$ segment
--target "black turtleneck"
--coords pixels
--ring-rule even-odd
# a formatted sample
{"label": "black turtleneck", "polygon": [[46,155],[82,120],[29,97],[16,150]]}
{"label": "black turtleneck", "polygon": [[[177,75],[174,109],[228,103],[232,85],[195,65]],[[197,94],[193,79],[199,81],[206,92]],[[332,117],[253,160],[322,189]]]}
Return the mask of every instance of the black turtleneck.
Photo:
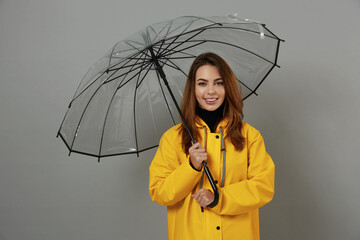
{"label": "black turtleneck", "polygon": [[219,108],[214,111],[208,111],[204,109],[203,109],[197,105],[196,108],[196,114],[207,124],[211,131],[212,132],[214,133],[216,130],[217,125],[223,117],[224,103],[223,101],[223,103]]}

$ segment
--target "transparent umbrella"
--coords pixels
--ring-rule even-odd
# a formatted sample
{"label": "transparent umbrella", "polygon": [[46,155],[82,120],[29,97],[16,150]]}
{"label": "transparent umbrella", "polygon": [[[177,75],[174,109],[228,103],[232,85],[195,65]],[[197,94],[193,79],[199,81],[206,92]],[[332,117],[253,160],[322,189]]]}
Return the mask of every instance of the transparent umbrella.
{"label": "transparent umbrella", "polygon": [[205,52],[213,52],[223,57],[233,70],[237,77],[244,99],[255,93],[260,85],[277,64],[277,58],[281,39],[271,32],[264,24],[248,20],[242,20],[235,16],[209,17],[184,16],[175,19],[154,24],[115,44],[106,55],[93,65],[83,78],[69,106],[58,133],[70,151],[93,156],[98,158],[125,154],[139,153],[145,150],[157,147],[161,136],[167,129],[181,121],[182,117],[178,105],[181,100],[183,91],[190,66],[196,56]]}

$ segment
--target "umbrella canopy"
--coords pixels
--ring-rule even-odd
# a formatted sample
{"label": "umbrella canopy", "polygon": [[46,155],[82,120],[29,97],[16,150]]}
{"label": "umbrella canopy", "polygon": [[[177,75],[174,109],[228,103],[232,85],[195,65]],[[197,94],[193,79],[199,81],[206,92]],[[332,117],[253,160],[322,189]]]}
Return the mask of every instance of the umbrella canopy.
{"label": "umbrella canopy", "polygon": [[186,81],[189,69],[195,57],[205,52],[213,52],[223,57],[233,70],[236,75],[242,90],[242,95],[244,99],[254,93],[262,82],[277,64],[280,39],[266,28],[264,24],[240,19],[233,16],[223,17],[181,17],[149,26],[124,40],[117,43],[107,54],[91,67],[82,80],[71,102],[58,132],[70,151],[98,157],[104,157],[125,154],[138,153],[157,146],[161,136],[168,128],[180,122],[177,103],[181,102],[182,94]]}

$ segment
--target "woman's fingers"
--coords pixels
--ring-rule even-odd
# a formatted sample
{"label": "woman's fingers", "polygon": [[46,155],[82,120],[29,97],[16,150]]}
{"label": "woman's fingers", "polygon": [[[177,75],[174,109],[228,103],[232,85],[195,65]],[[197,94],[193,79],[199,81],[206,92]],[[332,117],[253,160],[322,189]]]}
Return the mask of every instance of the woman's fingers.
{"label": "woman's fingers", "polygon": [[214,195],[210,190],[206,189],[201,189],[196,193],[191,196],[197,201],[197,202],[201,207],[205,207],[207,206],[214,201]]}
{"label": "woman's fingers", "polygon": [[189,149],[189,152],[196,152],[194,151],[201,152],[205,152],[205,150],[206,149],[202,148],[201,144],[197,142],[198,143],[193,144]]}
{"label": "woman's fingers", "polygon": [[190,160],[192,164],[196,169],[200,170],[202,166],[202,163],[207,161],[207,154],[205,150],[201,145],[200,143],[195,143],[189,148]]}

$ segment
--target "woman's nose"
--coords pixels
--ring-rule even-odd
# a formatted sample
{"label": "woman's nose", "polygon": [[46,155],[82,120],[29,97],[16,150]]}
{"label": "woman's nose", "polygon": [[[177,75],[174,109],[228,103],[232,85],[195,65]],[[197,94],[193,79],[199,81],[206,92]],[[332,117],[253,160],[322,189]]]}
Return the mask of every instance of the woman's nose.
{"label": "woman's nose", "polygon": [[215,91],[211,86],[208,90],[208,94],[210,95],[214,95],[215,93]]}

